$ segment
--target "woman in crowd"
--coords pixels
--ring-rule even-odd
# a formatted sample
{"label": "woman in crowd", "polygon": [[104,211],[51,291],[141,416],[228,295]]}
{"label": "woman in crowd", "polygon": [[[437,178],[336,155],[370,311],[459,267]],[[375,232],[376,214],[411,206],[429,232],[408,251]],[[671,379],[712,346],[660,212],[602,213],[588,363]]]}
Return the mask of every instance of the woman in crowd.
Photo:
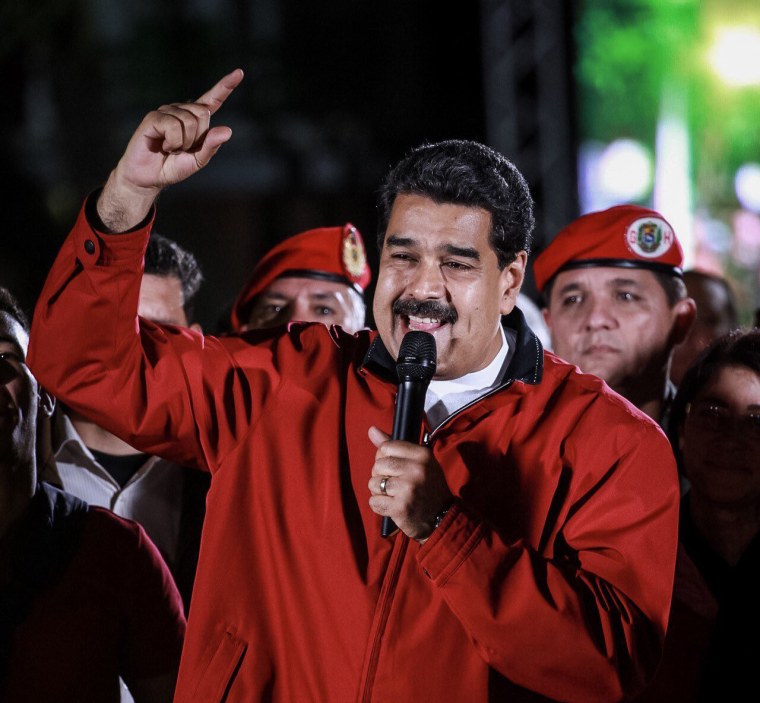
{"label": "woman in crowd", "polygon": [[749,331],[738,330],[718,339],[691,365],[682,382],[672,409],[671,438],[680,468],[690,485],[682,500],[679,534],[679,546],[673,603],[663,662],[654,682],[641,699],[647,701],[730,701],[757,700],[760,657],[760,455],[760,328]]}

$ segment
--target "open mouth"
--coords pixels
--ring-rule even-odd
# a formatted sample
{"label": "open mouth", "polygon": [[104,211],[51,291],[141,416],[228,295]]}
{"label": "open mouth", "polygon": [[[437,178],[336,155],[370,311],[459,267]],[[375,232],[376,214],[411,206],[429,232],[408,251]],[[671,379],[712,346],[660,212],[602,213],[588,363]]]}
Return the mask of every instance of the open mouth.
{"label": "open mouth", "polygon": [[410,330],[432,332],[441,329],[446,325],[455,323],[457,319],[457,314],[454,308],[436,301],[420,301],[409,299],[405,300],[396,300],[393,305],[393,313],[403,319],[404,326]]}
{"label": "open mouth", "polygon": [[445,322],[437,318],[428,317],[406,316],[407,325],[410,330],[432,332],[444,326]]}

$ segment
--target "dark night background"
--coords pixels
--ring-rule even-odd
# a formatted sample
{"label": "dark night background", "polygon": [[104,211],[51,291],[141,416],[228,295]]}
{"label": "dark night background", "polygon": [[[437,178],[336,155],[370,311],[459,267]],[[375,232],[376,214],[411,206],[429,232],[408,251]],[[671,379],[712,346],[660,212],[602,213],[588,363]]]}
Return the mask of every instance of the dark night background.
{"label": "dark night background", "polygon": [[[54,256],[86,194],[103,183],[144,114],[163,103],[196,98],[231,68],[242,67],[247,77],[215,119],[233,128],[233,137],[203,173],[162,193],[155,228],[195,252],[207,277],[196,304],[197,319],[212,332],[260,255],[279,239],[305,229],[353,222],[363,233],[372,264],[376,263],[374,194],[385,171],[409,149],[426,140],[469,138],[487,142],[512,158],[529,180],[539,209],[538,248],[546,236],[547,222],[560,225],[575,215],[573,147],[567,5],[559,1],[459,3],[454,12],[433,1],[368,3],[344,0],[310,3],[287,0],[228,0],[224,2],[128,2],[124,0],[3,0],[0,18],[6,28],[0,41],[0,74],[4,88],[1,149],[4,177],[1,202],[5,225],[0,282],[13,290],[30,312]],[[540,149],[565,166],[541,166]],[[555,178],[552,191],[564,197],[544,197],[547,178]],[[540,67],[548,43],[555,65]],[[558,173],[565,181],[556,189]]]}

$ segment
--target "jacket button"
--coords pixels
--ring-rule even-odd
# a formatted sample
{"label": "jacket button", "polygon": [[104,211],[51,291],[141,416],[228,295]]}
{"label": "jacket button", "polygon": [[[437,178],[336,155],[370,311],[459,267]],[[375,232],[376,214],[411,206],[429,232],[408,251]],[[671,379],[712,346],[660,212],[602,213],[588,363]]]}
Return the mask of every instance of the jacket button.
{"label": "jacket button", "polygon": [[85,251],[90,255],[94,254],[95,250],[96,249],[95,244],[91,239],[87,239],[84,244]]}

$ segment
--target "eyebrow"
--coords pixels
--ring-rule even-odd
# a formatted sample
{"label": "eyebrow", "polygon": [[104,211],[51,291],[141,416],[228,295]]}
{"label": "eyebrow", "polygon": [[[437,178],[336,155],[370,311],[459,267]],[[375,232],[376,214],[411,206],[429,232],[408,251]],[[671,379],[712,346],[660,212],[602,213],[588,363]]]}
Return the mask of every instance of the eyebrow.
{"label": "eyebrow", "polygon": [[[463,247],[450,244],[444,243],[435,248],[437,251],[441,251],[452,255],[470,259],[480,262],[480,252],[476,249],[472,247]],[[413,247],[418,246],[418,241],[410,237],[404,237],[397,235],[391,235],[385,240],[388,247]]]}
{"label": "eyebrow", "polygon": [[311,293],[309,297],[312,299],[321,300],[329,300],[336,299],[338,296],[337,292],[327,292],[325,293]]}
{"label": "eyebrow", "polygon": [[614,278],[607,282],[608,287],[617,286],[628,286],[641,287],[641,283],[635,279],[621,278]]}
{"label": "eyebrow", "polygon": [[[606,282],[606,287],[610,288],[614,288],[622,286],[628,286],[640,288],[641,284],[637,281],[633,279],[623,278],[615,278]],[[562,295],[575,290],[586,290],[588,286],[575,281],[571,281],[558,289],[558,293]]]}
{"label": "eyebrow", "polygon": [[727,403],[722,398],[710,395],[704,395],[695,399],[692,403],[696,405],[701,404],[710,404],[714,405],[727,406]]}
{"label": "eyebrow", "polygon": [[579,290],[583,290],[586,288],[580,284],[576,282],[571,282],[564,285],[556,291],[560,295],[564,295],[570,292]]}
{"label": "eyebrow", "polygon": [[[705,395],[695,401],[695,404],[703,404],[707,403],[727,408],[729,407],[730,403],[720,397],[709,395]],[[760,410],[760,404],[756,403],[751,403],[745,407],[749,411]]]}
{"label": "eyebrow", "polygon": [[[279,301],[288,302],[292,299],[287,296],[277,292],[270,292],[261,294],[261,300],[266,301]],[[309,294],[309,299],[324,300],[334,300],[338,298],[338,292],[314,292]]]}
{"label": "eyebrow", "polygon": [[257,296],[259,300],[270,300],[274,299],[279,300],[287,300],[287,297],[279,293],[273,292],[265,292],[258,296]]}

